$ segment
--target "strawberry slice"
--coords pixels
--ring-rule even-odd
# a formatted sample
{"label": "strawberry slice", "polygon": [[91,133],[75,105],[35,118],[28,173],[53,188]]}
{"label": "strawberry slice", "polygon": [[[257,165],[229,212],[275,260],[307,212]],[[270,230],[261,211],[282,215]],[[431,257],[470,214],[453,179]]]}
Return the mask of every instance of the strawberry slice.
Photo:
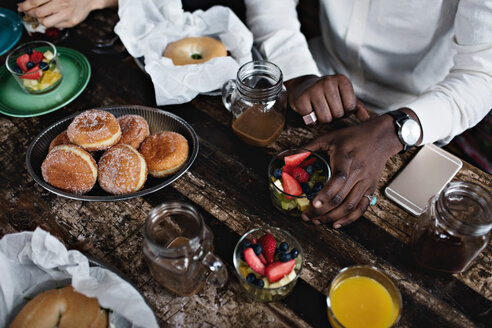
{"label": "strawberry slice", "polygon": [[261,275],[265,275],[265,266],[261,261],[259,257],[255,254],[253,249],[250,247],[243,251],[243,254],[246,262],[252,270]]}
{"label": "strawberry slice", "polygon": [[258,257],[263,264],[266,265],[267,263],[267,261],[262,253],[260,253],[260,255]]}
{"label": "strawberry slice", "polygon": [[30,61],[31,61],[35,64],[36,64],[40,63],[43,59],[44,57],[43,53],[35,50],[33,50],[32,54],[30,56]]}
{"label": "strawberry slice", "polygon": [[[284,190],[284,192],[290,195],[297,196],[301,195],[302,193],[302,189],[299,182],[293,177],[287,173],[286,172],[282,172],[282,183]],[[288,199],[292,199],[292,197],[287,195],[284,196]]]}
{"label": "strawberry slice", "polygon": [[310,176],[303,168],[299,167],[295,167],[292,171],[292,176],[300,183],[304,183],[309,181],[310,177]]}
{"label": "strawberry slice", "polygon": [[317,158],[315,157],[312,157],[308,158],[302,162],[299,166],[303,168],[307,168],[306,167],[314,165],[314,164],[317,160]]}
{"label": "strawberry slice", "polygon": [[25,74],[20,76],[21,79],[28,79],[35,80],[41,77],[42,76],[42,72],[39,67],[39,65],[37,65],[32,68],[33,69],[28,70]]}
{"label": "strawberry slice", "polygon": [[29,61],[29,56],[28,54],[24,54],[18,57],[17,57],[16,61],[17,65],[23,72],[27,71],[27,64]]}
{"label": "strawberry slice", "polygon": [[294,166],[290,166],[284,165],[281,170],[283,171],[281,172],[285,172],[291,175],[292,175],[292,170],[296,167]]}
{"label": "strawberry slice", "polygon": [[277,261],[267,265],[265,272],[268,279],[271,283],[278,281],[291,272],[295,265],[296,261],[295,259],[291,259],[290,261],[284,262]]}
{"label": "strawberry slice", "polygon": [[303,152],[301,153],[300,153],[284,157],[284,159],[285,165],[290,166],[298,166],[302,162],[308,157],[311,155],[311,152]]}
{"label": "strawberry slice", "polygon": [[276,242],[275,238],[271,233],[267,233],[259,239],[259,243],[262,247],[262,254],[265,258],[268,263],[272,263],[274,260],[275,254]]}

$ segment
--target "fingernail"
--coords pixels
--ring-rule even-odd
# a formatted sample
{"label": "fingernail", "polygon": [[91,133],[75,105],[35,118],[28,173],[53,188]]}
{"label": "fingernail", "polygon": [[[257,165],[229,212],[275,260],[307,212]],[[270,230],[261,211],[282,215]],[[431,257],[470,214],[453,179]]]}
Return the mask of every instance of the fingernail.
{"label": "fingernail", "polygon": [[320,202],[322,201],[316,200],[313,202],[313,206],[317,208],[321,207],[322,203]]}
{"label": "fingernail", "polygon": [[301,216],[302,220],[307,221],[309,221],[309,218],[307,216],[303,215]]}
{"label": "fingernail", "polygon": [[334,224],[334,228],[336,229],[341,228],[341,225],[339,224]]}
{"label": "fingernail", "polygon": [[311,221],[316,225],[319,225],[320,223],[320,221],[316,220]]}

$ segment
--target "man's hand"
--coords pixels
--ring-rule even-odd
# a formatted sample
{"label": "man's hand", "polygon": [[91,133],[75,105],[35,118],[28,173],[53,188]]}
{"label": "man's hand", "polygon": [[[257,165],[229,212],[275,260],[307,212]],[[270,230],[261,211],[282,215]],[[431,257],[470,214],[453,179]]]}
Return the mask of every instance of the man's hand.
{"label": "man's hand", "polygon": [[340,118],[355,113],[358,119],[362,121],[369,119],[369,114],[363,105],[357,100],[351,83],[349,79],[343,75],[333,75],[320,77],[313,75],[306,75],[289,80],[285,83],[288,93],[289,104],[294,110],[302,116],[306,115],[314,111],[320,123],[326,123],[330,122],[336,118]]}
{"label": "man's hand", "polygon": [[72,27],[78,24],[84,20],[92,10],[99,9],[111,6],[117,5],[117,0],[26,0],[18,4],[18,11],[24,12],[28,15],[37,18],[39,22],[47,28],[51,27],[64,28]]}
{"label": "man's hand", "polygon": [[362,215],[369,205],[369,200],[363,195],[372,195],[375,190],[383,169],[388,158],[401,150],[402,146],[395,133],[393,118],[388,115],[384,115],[377,118],[364,122],[359,125],[334,131],[318,138],[304,148],[314,151],[323,151],[329,156],[332,176],[324,187],[312,201],[312,207],[302,214],[302,218],[307,221],[311,220],[315,224],[333,221],[333,227],[338,228],[354,221]]}

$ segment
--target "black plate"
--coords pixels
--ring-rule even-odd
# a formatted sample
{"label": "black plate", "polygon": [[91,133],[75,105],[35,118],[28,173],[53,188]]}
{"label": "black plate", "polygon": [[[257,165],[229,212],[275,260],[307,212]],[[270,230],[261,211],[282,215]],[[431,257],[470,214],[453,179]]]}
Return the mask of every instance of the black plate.
{"label": "black plate", "polygon": [[101,107],[96,109],[108,111],[117,117],[129,114],[134,114],[143,116],[149,124],[150,133],[153,134],[163,131],[173,131],[181,134],[187,139],[189,146],[189,156],[183,168],[173,175],[163,178],[154,178],[149,175],[143,188],[138,192],[122,195],[113,195],[106,192],[99,187],[97,183],[91,191],[83,195],[78,195],[61,190],[50,185],[43,180],[41,172],[41,165],[48,153],[49,145],[53,139],[67,128],[77,114],[72,115],[57,122],[46,129],[37,136],[28,148],[26,156],[26,161],[28,172],[37,183],[47,190],[57,195],[73,199],[87,201],[115,201],[129,199],[146,195],[163,188],[169,185],[181,176],[190,168],[197,156],[199,148],[199,144],[197,136],[192,127],[183,119],[169,112],[154,108],[139,106],[112,106],[110,107]]}

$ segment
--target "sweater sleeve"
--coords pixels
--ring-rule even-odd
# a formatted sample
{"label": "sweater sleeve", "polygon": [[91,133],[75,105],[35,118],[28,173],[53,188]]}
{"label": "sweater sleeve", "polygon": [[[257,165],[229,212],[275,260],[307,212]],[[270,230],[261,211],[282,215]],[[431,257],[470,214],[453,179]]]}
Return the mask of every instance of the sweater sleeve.
{"label": "sweater sleeve", "polygon": [[492,109],[492,0],[464,0],[459,3],[455,20],[455,35],[453,39],[453,46],[456,51],[454,58],[454,65],[444,80],[431,87],[413,101],[405,106],[413,110],[419,118],[422,126],[423,134],[422,144],[436,142],[447,143],[455,136],[477,124]]}
{"label": "sweater sleeve", "polygon": [[288,80],[299,76],[311,74],[320,75],[315,62],[309,50],[305,36],[300,32],[300,23],[298,19],[296,10],[297,0],[245,0],[246,10],[246,17],[247,23],[253,34],[255,43],[260,46],[260,50],[266,59],[278,65],[283,72],[284,80]]}

